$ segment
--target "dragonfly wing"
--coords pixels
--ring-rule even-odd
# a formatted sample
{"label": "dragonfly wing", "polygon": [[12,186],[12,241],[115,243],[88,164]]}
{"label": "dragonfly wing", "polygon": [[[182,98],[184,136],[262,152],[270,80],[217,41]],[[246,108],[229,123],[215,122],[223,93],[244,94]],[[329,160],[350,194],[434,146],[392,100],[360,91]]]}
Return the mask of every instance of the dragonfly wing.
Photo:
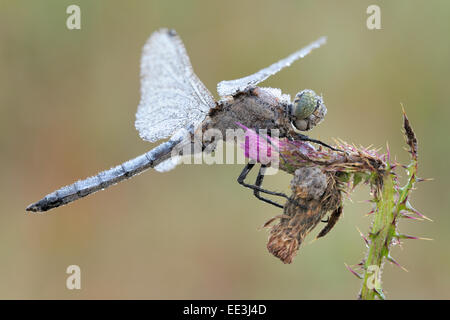
{"label": "dragonfly wing", "polygon": [[141,98],[136,115],[135,126],[142,139],[152,142],[169,137],[179,129],[197,125],[203,120],[209,109],[215,106],[215,101],[211,94],[194,73],[183,43],[174,30],[162,29],[152,34],[144,46],[141,61]]}
{"label": "dragonfly wing", "polygon": [[307,46],[297,51],[285,58],[253,74],[239,79],[233,80],[229,80],[220,82],[217,86],[217,90],[220,96],[223,97],[236,94],[235,93],[243,91],[250,87],[254,86],[270,77],[278,72],[284,68],[289,66],[295,61],[306,56],[308,54],[314,49],[318,48],[326,42],[326,37],[322,37]]}

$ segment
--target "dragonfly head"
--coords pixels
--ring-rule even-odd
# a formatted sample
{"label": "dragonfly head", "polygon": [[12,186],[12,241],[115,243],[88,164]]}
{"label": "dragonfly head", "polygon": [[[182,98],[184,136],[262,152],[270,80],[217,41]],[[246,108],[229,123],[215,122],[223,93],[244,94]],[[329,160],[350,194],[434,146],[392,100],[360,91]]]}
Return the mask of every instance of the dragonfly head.
{"label": "dragonfly head", "polygon": [[309,130],[316,125],[322,121],[327,111],[326,106],[324,105],[322,97],[316,94],[313,90],[307,89],[297,93],[293,102],[290,107],[290,114],[292,119],[291,123],[294,131],[305,131]]}

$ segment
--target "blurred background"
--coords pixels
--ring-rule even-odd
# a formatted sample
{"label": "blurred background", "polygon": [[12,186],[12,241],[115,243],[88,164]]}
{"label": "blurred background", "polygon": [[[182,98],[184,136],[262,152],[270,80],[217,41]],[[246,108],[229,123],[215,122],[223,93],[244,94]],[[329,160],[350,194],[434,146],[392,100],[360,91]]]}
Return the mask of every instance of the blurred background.
{"label": "blurred background", "polygon": [[[163,175],[151,170],[107,190],[42,215],[27,214],[24,207],[55,189],[113,166],[147,151],[154,146],[140,139],[134,127],[135,112],[140,98],[139,68],[141,49],[149,35],[160,27],[174,27],[182,37],[197,75],[217,98],[215,87],[219,81],[242,77],[263,68],[323,35],[329,36],[327,45],[262,84],[279,88],[292,95],[306,87],[323,94],[328,110],[326,120],[309,134],[315,138],[331,142],[335,137],[360,145],[390,148],[400,161],[409,161],[401,131],[401,102],[405,108],[419,140],[420,174],[436,180],[421,184],[413,195],[412,204],[435,222],[401,221],[400,230],[405,233],[435,239],[431,241],[409,241],[393,249],[393,255],[409,272],[386,263],[383,275],[384,288],[389,299],[450,299],[449,133],[450,1],[283,1],[4,1],[0,3],[0,127],[1,172],[0,187],[0,298],[131,299],[355,299],[360,289],[360,281],[347,271],[344,264],[357,264],[366,253],[357,228],[367,233],[370,224],[367,188],[359,188],[345,205],[344,216],[328,236],[311,243],[318,229],[310,235],[291,265],[284,265],[266,251],[267,230],[257,230],[268,219],[281,211],[255,199],[251,192],[235,183],[242,165],[185,165]],[[82,289],[69,291],[66,287],[66,268],[73,264],[81,266]],[[67,30],[66,7],[75,3],[81,7],[81,30]],[[265,185],[269,189],[289,192],[290,176],[281,173],[267,178]],[[381,30],[368,30],[366,8],[377,3],[381,9]]]}

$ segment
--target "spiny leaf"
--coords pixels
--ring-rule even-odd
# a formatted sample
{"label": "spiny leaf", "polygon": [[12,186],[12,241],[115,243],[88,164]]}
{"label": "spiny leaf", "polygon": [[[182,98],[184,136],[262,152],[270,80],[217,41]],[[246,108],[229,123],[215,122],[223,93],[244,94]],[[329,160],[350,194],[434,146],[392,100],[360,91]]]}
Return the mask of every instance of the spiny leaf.
{"label": "spiny leaf", "polygon": [[407,272],[408,272],[408,270],[402,266],[394,259],[389,255],[386,257],[388,261],[395,265],[399,267],[403,270]]}
{"label": "spiny leaf", "polygon": [[363,276],[362,275],[358,273],[354,270],[348,265],[345,263],[344,263],[347,269],[354,275],[358,278],[361,279],[363,279]]}
{"label": "spiny leaf", "polygon": [[430,238],[426,238],[413,236],[403,234],[399,234],[395,236],[399,239],[404,239],[421,240],[425,240],[429,241],[434,240]]}
{"label": "spiny leaf", "polygon": [[365,236],[360,230],[360,229],[356,227],[356,228],[358,231],[360,235],[363,239],[367,248],[369,247],[370,243],[369,241]]}

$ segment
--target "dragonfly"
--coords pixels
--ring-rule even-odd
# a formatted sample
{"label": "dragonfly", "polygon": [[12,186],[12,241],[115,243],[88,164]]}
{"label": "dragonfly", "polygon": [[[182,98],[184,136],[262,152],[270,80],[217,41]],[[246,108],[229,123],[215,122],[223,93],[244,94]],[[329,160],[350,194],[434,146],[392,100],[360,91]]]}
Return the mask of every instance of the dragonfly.
{"label": "dragonfly", "polygon": [[[195,136],[213,128],[225,134],[227,129],[237,129],[239,123],[251,128],[268,130],[277,129],[280,136],[295,140],[302,140],[320,144],[332,149],[332,147],[318,140],[310,138],[301,132],[309,130],[321,122],[326,114],[327,110],[322,98],[313,91],[308,89],[298,92],[292,102],[289,94],[283,94],[280,89],[259,87],[257,85],[325,43],[327,38],[322,37],[275,63],[248,76],[233,80],[221,81],[216,87],[221,100],[216,101],[194,72],[185,48],[178,34],[172,29],[161,29],[154,32],[144,45],[141,60],[141,96],[136,115],[135,126],[141,138],[152,143],[165,139],[169,139],[147,152],[135,158],[96,175],[61,188],[47,195],[43,198],[27,207],[26,211],[43,212],[64,205],[103,189],[141,173],[151,167],[161,172],[173,169],[180,162],[172,155],[172,151],[192,142]],[[202,151],[216,142],[205,139],[202,143]]]}

